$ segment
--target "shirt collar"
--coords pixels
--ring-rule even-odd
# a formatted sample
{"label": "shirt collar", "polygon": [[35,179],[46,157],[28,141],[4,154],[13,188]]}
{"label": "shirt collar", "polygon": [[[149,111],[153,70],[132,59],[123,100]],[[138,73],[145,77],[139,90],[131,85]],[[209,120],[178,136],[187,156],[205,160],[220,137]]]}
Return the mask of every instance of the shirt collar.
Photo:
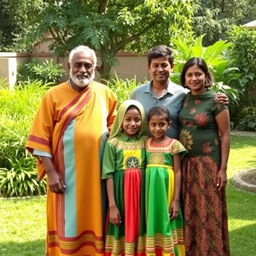
{"label": "shirt collar", "polygon": [[[169,80],[168,79],[168,84],[166,93],[174,94],[175,93],[175,89],[177,85],[171,81]],[[151,81],[147,83],[147,87],[146,88],[145,93],[152,93],[151,89],[152,81]]]}

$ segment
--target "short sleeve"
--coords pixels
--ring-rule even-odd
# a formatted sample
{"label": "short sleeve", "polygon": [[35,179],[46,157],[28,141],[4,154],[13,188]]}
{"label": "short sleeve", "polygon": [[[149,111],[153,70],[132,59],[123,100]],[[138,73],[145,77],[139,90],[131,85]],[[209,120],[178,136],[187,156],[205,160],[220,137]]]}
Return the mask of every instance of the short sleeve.
{"label": "short sleeve", "polygon": [[185,152],[186,154],[186,150],[185,148],[182,144],[182,143],[177,140],[174,139],[174,141],[171,146],[171,151],[173,155],[182,153],[183,156]]}
{"label": "short sleeve", "polygon": [[228,109],[228,106],[225,104],[220,103],[216,103],[215,110],[214,108],[214,113],[215,117],[223,111],[223,110]]}
{"label": "short sleeve", "polygon": [[107,179],[112,177],[114,172],[115,172],[116,153],[116,149],[114,145],[108,142],[107,142],[105,146],[103,158],[102,176],[102,179]]}
{"label": "short sleeve", "polygon": [[33,155],[36,156],[42,156],[52,158],[52,155],[50,153],[43,151],[35,149],[33,151]]}

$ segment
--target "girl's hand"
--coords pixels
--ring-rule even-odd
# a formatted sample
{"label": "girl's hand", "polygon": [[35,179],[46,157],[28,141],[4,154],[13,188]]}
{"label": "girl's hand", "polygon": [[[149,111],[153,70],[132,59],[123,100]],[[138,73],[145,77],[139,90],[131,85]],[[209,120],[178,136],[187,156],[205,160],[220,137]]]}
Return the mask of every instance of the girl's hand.
{"label": "girl's hand", "polygon": [[116,206],[110,206],[109,209],[109,219],[111,223],[117,225],[121,225],[121,218],[119,210]]}
{"label": "girl's hand", "polygon": [[170,214],[170,219],[174,219],[178,216],[179,212],[179,201],[174,200],[171,205],[170,208],[169,212]]}
{"label": "girl's hand", "polygon": [[227,178],[226,171],[222,169],[220,169],[217,176],[217,184],[216,186],[218,187],[218,191],[219,191],[225,187],[227,183]]}

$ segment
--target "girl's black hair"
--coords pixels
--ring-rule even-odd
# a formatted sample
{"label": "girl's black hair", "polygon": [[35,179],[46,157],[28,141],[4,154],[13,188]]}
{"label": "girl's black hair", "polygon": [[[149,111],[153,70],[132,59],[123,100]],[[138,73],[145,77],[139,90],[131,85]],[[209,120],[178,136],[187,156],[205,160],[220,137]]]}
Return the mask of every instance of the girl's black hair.
{"label": "girl's black hair", "polygon": [[149,110],[149,111],[147,115],[147,120],[148,122],[151,118],[151,117],[156,115],[161,116],[165,116],[167,122],[171,121],[170,113],[169,112],[167,108],[163,106],[155,106],[153,107]]}
{"label": "girl's black hair", "polygon": [[205,75],[206,79],[206,82],[205,87],[208,88],[213,84],[213,78],[204,59],[200,58],[192,57],[194,58],[189,59],[185,64],[181,73],[181,82],[180,80],[182,86],[186,87],[185,76],[188,69],[189,68],[192,66],[197,65],[202,71]]}

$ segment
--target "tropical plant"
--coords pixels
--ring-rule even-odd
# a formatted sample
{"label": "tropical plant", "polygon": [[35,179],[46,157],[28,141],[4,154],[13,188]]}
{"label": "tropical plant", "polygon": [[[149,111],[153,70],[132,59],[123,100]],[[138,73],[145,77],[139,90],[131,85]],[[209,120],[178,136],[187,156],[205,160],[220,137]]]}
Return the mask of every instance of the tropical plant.
{"label": "tropical plant", "polygon": [[154,45],[161,44],[168,44],[172,38],[184,35],[184,38],[189,38],[192,33],[190,24],[192,13],[191,1],[167,0],[157,0],[153,1],[143,0],[134,1],[126,0],[107,0],[81,1],[68,0],[64,1],[49,1],[45,2],[45,7],[41,14],[36,19],[34,33],[28,38],[31,42],[42,38],[46,33],[50,33],[54,39],[50,43],[50,49],[62,56],[68,53],[74,47],[83,43],[96,50],[102,63],[98,70],[102,79],[108,80],[111,68],[116,62],[115,55],[121,50],[127,49],[139,52],[144,52]]}
{"label": "tropical plant", "polygon": [[[25,196],[44,195],[46,192],[46,180],[39,181],[35,172],[25,168],[25,167],[20,165],[23,163],[19,160],[17,160],[16,165],[14,162],[14,167],[9,170],[6,168],[0,168],[0,197],[21,197]],[[25,160],[26,158],[21,159]],[[31,160],[30,158],[27,159]]]}
{"label": "tropical plant", "polygon": [[176,51],[174,71],[172,75],[172,80],[179,84],[180,74],[185,63],[189,59],[193,57],[199,57],[203,58],[206,62],[214,77],[214,84],[212,88],[215,91],[222,92],[228,95],[231,101],[237,102],[238,98],[238,91],[231,86],[233,82],[237,80],[241,76],[238,72],[238,68],[234,66],[230,66],[230,62],[226,54],[227,49],[232,46],[232,43],[222,40],[218,41],[212,45],[206,47],[202,46],[203,34],[196,39],[192,45],[186,43],[180,39],[174,39],[173,41],[175,45],[175,53]]}
{"label": "tropical plant", "polygon": [[51,60],[46,60],[42,62],[38,59],[33,59],[32,61],[22,65],[18,68],[18,73],[17,78],[18,82],[31,81],[36,81],[34,80],[42,81],[42,83],[48,83],[57,84],[64,73],[65,72],[61,64],[56,64]]}

